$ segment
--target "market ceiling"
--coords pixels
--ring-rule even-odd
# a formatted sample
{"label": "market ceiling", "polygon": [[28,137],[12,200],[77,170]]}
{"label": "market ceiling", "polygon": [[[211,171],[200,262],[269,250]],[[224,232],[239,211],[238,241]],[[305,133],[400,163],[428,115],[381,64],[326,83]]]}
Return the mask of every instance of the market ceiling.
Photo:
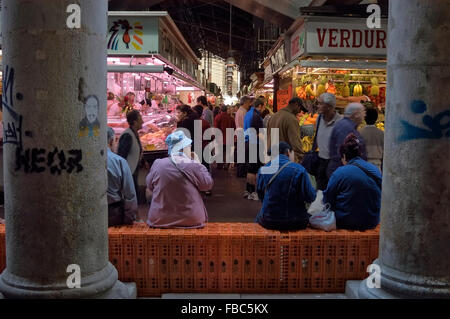
{"label": "market ceiling", "polygon": [[[358,4],[362,0],[244,0],[121,0],[109,0],[109,11],[142,11],[146,10],[157,11],[167,11],[178,27],[194,51],[200,56],[200,50],[205,49],[214,54],[227,59],[229,47],[229,24],[230,2],[232,6],[232,49],[236,51],[234,55],[245,79],[252,73],[258,70],[259,64],[267,52],[267,44],[272,45],[277,39],[278,35],[288,29],[300,14],[300,7],[318,7],[326,5],[351,5]],[[261,32],[265,26],[264,21],[271,23],[277,31],[273,39],[265,39],[263,43],[258,43],[258,30]]]}

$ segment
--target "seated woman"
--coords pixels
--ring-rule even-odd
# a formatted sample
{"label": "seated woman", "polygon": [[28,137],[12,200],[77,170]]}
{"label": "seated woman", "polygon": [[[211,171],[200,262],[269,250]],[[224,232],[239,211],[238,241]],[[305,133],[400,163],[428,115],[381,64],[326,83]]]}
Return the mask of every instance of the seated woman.
{"label": "seated woman", "polygon": [[169,157],[161,159],[157,159],[152,166],[150,172],[146,178],[147,192],[148,197],[152,196],[151,204],[148,214],[147,224],[152,227],[159,228],[199,228],[204,227],[208,219],[207,212],[200,192],[212,190],[213,180],[210,174],[191,151],[192,140],[186,137],[182,131],[176,131],[167,137],[166,142],[168,149]]}
{"label": "seated woman", "polygon": [[277,172],[265,174],[260,168],[257,178],[257,188],[258,196],[263,203],[262,208],[256,218],[256,222],[267,229],[280,230],[294,230],[305,229],[309,222],[309,216],[304,204],[313,202],[316,196],[316,192],[311,184],[309,176],[305,169],[302,165],[295,163],[294,153],[292,148],[287,142],[281,142],[273,147],[279,147],[279,155],[271,160],[264,168],[267,169],[272,166]]}
{"label": "seated woman", "polygon": [[323,193],[323,202],[331,204],[331,210],[335,212],[336,222],[337,228],[356,230],[362,230],[373,229],[379,224],[380,218],[381,196],[381,188],[382,178],[380,170],[374,165],[365,161],[361,158],[362,150],[362,145],[360,140],[352,133],[347,136],[344,142],[340,147],[341,158],[344,165],[336,170],[332,175],[328,183],[327,189]]}

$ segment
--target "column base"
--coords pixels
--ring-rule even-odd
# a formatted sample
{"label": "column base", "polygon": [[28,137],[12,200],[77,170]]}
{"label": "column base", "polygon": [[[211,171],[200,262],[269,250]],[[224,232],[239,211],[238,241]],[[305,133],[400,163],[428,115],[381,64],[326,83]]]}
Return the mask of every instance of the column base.
{"label": "column base", "polygon": [[124,283],[120,281],[117,281],[116,283],[111,289],[104,293],[98,296],[92,297],[94,299],[136,299],[137,297],[137,289],[136,284],[132,282],[130,283]]}
{"label": "column base", "polygon": [[134,283],[126,284],[118,281],[118,273],[114,266],[109,261],[105,268],[98,272],[81,279],[81,287],[72,289],[68,288],[66,282],[59,282],[52,284],[44,285],[32,281],[32,279],[19,277],[9,273],[7,268],[0,276],[0,296],[2,293],[4,298],[11,299],[91,299],[129,299],[136,298],[136,287]]}
{"label": "column base", "polygon": [[[361,282],[358,289],[357,294],[357,299],[396,299],[401,298],[412,299],[427,299],[450,298],[450,283],[431,277],[427,277],[403,272],[384,265],[378,260],[378,259],[373,263],[380,266],[380,288],[368,288],[366,279]],[[351,291],[355,289],[355,285],[352,285]]]}

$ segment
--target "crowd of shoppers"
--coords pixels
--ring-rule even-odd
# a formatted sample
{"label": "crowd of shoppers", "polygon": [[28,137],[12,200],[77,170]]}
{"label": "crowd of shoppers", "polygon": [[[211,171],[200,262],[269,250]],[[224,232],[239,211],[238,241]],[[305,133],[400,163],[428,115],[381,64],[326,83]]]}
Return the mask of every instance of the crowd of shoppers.
{"label": "crowd of shoppers", "polygon": [[[170,228],[194,228],[203,227],[209,218],[203,200],[203,194],[211,191],[213,184],[209,163],[202,162],[191,148],[196,131],[195,127],[196,121],[201,121],[201,135],[210,127],[215,127],[222,133],[221,144],[217,160],[219,169],[229,167],[230,150],[240,142],[245,142],[245,163],[238,163],[238,176],[247,178],[244,197],[251,200],[261,200],[262,207],[255,221],[267,229],[291,230],[307,228],[309,220],[306,206],[316,199],[316,189],[323,191],[323,204],[328,203],[335,214],[338,228],[365,230],[376,227],[379,222],[381,195],[381,175],[384,134],[374,126],[378,115],[377,108],[366,109],[361,103],[350,103],[345,109],[343,116],[336,112],[336,99],[333,94],[325,93],[318,98],[317,108],[319,115],[315,128],[319,162],[318,169],[313,178],[301,164],[303,154],[297,114],[307,111],[305,102],[298,98],[290,100],[288,106],[273,115],[267,110],[263,98],[253,99],[247,96],[242,97],[238,107],[222,105],[212,111],[205,96],[198,97],[196,106],[182,105],[175,108],[178,120],[177,130],[167,137],[168,157],[154,162],[146,178],[146,193],[150,206],[146,223],[151,227]],[[142,153],[138,132],[142,125],[142,118],[138,111],[133,110],[126,115],[130,127],[120,136],[117,156],[111,151],[115,132],[108,127],[108,201],[109,225],[131,224],[136,220],[137,208],[137,172]],[[278,129],[279,140],[271,146],[271,135]],[[262,166],[279,168],[270,174],[263,173]],[[227,135],[227,129],[240,130],[242,134]],[[263,138],[264,121],[267,117],[267,139]],[[367,126],[359,132],[358,127],[365,119]],[[267,164],[264,159],[265,149],[271,157]],[[202,140],[202,150],[211,141]],[[312,185],[315,177],[317,188]]]}

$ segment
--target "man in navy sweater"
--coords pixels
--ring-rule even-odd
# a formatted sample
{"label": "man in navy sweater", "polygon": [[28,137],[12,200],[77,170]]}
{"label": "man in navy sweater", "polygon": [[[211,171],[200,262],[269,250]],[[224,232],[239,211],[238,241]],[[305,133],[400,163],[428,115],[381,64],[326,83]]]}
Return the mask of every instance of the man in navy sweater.
{"label": "man in navy sweater", "polygon": [[327,177],[329,179],[335,170],[343,165],[339,151],[340,146],[342,145],[347,136],[351,133],[355,134],[361,142],[361,151],[362,153],[361,158],[367,161],[367,155],[364,141],[357,129],[359,125],[363,122],[366,113],[365,108],[361,103],[350,103],[346,108],[344,112],[344,118],[335,124],[331,135],[329,147],[330,153],[330,160],[327,169]]}

